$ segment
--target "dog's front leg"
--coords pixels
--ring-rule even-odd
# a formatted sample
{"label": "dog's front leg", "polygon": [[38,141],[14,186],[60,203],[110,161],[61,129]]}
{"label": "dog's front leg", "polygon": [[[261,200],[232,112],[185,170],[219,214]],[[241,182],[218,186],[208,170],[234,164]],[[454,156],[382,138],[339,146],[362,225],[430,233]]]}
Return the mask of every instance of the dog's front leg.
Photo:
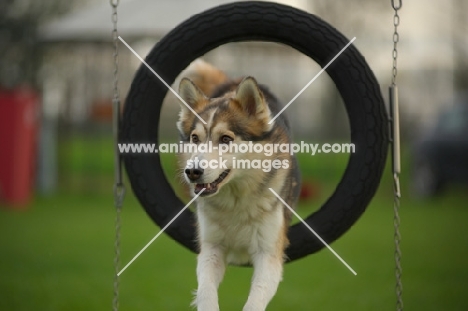
{"label": "dog's front leg", "polygon": [[260,311],[265,310],[268,304],[274,295],[282,278],[283,264],[283,260],[281,256],[271,254],[261,253],[253,256],[254,273],[251,288],[247,302],[242,311]]}
{"label": "dog's front leg", "polygon": [[201,251],[198,256],[197,269],[198,288],[193,305],[196,305],[198,311],[217,311],[219,310],[217,289],[220,283],[223,278],[225,270],[225,258],[223,249],[219,246],[206,243],[201,243]]}

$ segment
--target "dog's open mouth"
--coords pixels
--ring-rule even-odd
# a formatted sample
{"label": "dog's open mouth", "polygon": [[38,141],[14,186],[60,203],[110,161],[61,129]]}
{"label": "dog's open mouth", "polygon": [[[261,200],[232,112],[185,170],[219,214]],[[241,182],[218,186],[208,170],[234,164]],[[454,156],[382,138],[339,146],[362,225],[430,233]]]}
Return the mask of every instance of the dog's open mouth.
{"label": "dog's open mouth", "polygon": [[200,196],[204,196],[212,194],[217,192],[218,188],[218,186],[226,177],[229,174],[230,170],[229,168],[219,175],[219,176],[216,180],[210,183],[199,184],[195,184],[194,193],[197,194],[204,188],[206,189],[203,192]]}

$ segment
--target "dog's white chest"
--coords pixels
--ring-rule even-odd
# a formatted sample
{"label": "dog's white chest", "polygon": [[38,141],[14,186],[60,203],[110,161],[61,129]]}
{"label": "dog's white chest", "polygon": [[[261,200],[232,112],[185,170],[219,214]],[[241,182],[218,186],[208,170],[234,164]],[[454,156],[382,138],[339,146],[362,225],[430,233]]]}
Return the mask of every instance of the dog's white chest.
{"label": "dog's white chest", "polygon": [[234,264],[244,264],[249,263],[252,255],[260,252],[275,253],[278,246],[278,239],[283,226],[283,213],[281,208],[274,209],[270,206],[265,206],[266,202],[260,200],[256,202],[252,200],[248,203],[240,204],[231,208],[215,209],[217,208],[205,205],[198,209],[198,218],[201,242],[217,245],[221,245],[225,250],[227,262]]}

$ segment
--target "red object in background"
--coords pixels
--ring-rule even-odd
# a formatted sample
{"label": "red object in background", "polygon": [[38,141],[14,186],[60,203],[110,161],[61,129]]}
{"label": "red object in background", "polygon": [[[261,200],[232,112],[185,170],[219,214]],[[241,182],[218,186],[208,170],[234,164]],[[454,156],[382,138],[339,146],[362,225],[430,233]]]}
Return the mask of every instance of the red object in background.
{"label": "red object in background", "polygon": [[301,185],[300,197],[299,195],[300,200],[306,200],[315,199],[319,197],[320,193],[320,188],[318,184],[314,182],[310,181],[303,181]]}
{"label": "red object in background", "polygon": [[38,94],[30,89],[24,88],[18,88],[10,90],[4,90],[0,89],[0,200],[14,207],[24,206],[29,200],[31,196],[35,177],[36,145],[38,129]]}

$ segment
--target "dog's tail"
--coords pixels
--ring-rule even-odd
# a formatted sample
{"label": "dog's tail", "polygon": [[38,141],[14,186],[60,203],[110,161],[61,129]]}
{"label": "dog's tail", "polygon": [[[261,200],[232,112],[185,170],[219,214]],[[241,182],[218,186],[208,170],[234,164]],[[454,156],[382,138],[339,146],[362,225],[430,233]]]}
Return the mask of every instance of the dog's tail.
{"label": "dog's tail", "polygon": [[217,88],[219,86],[225,83],[229,80],[228,76],[222,71],[214,66],[208,63],[201,59],[197,59],[188,66],[183,74],[183,76],[188,78],[194,82],[203,92],[206,95],[210,97]]}

